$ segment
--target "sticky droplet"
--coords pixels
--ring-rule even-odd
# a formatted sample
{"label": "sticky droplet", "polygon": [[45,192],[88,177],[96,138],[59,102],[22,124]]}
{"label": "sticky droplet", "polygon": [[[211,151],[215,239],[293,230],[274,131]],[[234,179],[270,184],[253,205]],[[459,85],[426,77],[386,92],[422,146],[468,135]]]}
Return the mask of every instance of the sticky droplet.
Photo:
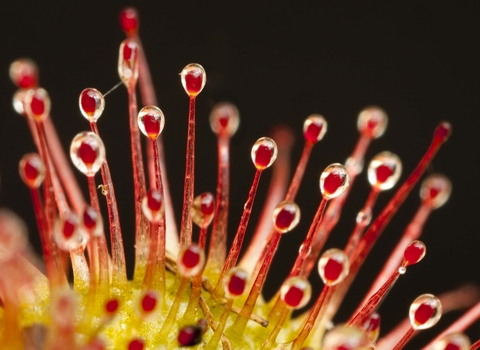
{"label": "sticky droplet", "polygon": [[180,74],[181,76],[181,81],[184,88],[187,94],[191,97],[196,97],[203,89],[205,85],[206,81],[206,73],[203,67],[196,63],[192,63],[185,66],[185,67]]}
{"label": "sticky droplet", "polygon": [[33,188],[38,188],[43,182],[46,173],[46,169],[44,164],[41,158],[38,154],[34,153],[30,153],[23,156],[19,164],[19,171],[22,179],[28,187]]}
{"label": "sticky droplet", "polygon": [[215,202],[213,194],[209,192],[207,192],[195,197],[190,211],[192,218],[193,222],[201,228],[205,228],[209,226],[213,219],[214,215],[215,206]]}
{"label": "sticky droplet", "polygon": [[410,323],[414,329],[425,329],[429,328],[433,326],[438,322],[441,317],[442,311],[442,306],[440,300],[432,294],[423,294],[416,298],[410,307],[409,313]]}
{"label": "sticky droplet", "polygon": [[241,296],[246,292],[249,281],[249,276],[247,272],[239,268],[231,268],[226,274],[223,280],[223,287],[227,298],[237,298]]}
{"label": "sticky droplet", "polygon": [[70,156],[73,163],[77,168],[81,172],[88,176],[94,176],[96,172],[98,172],[105,159],[105,148],[103,143],[99,136],[92,132],[82,132],[77,134],[72,141],[70,148]]}
{"label": "sticky droplet", "polygon": [[156,189],[150,189],[145,196],[142,201],[142,210],[148,221],[153,222],[151,223],[156,223],[160,221],[164,212],[164,203],[163,198],[160,192]]}
{"label": "sticky droplet", "polygon": [[368,179],[371,185],[381,191],[391,189],[397,182],[401,174],[402,170],[402,164],[398,156],[390,152],[385,151],[375,156],[371,161],[368,168]]}
{"label": "sticky droplet", "polygon": [[383,135],[386,129],[388,122],[388,117],[384,110],[380,108],[375,106],[371,106],[366,108],[360,112],[357,121],[357,126],[360,133],[364,136],[373,139],[377,138]]}
{"label": "sticky droplet", "polygon": [[348,275],[349,271],[349,263],[348,258],[345,253],[341,250],[334,248],[330,249],[323,253],[318,263],[318,270],[321,278],[326,285],[331,286],[335,285],[341,282]]}
{"label": "sticky droplet", "polygon": [[105,105],[105,101],[104,97],[97,89],[91,88],[87,88],[82,91],[79,97],[79,107],[82,114],[89,122],[96,122],[103,112]]}
{"label": "sticky droplet", "polygon": [[177,264],[180,273],[185,277],[191,277],[197,274],[203,267],[205,259],[204,251],[196,244],[191,244],[185,248],[180,252]]}
{"label": "sticky droplet", "polygon": [[158,107],[154,106],[146,106],[139,111],[137,120],[140,131],[146,136],[152,140],[156,140],[163,130],[165,122],[165,118],[163,113]]}
{"label": "sticky droplet", "polygon": [[255,166],[258,170],[263,170],[271,166],[275,160],[277,156],[278,152],[278,148],[274,140],[270,138],[266,137],[261,137],[263,138],[258,139],[252,148],[251,153],[251,157],[253,162]]}
{"label": "sticky droplet", "polygon": [[305,121],[303,127],[303,131],[306,142],[315,143],[322,140],[327,130],[327,123],[324,117],[318,114],[313,114],[308,117]]}
{"label": "sticky droplet", "polygon": [[50,99],[45,89],[38,88],[28,90],[25,94],[23,106],[26,114],[28,117],[37,122],[42,122],[49,115],[50,109]]}
{"label": "sticky droplet", "polygon": [[450,180],[445,176],[441,174],[433,174],[426,178],[423,182],[421,186],[420,196],[423,202],[429,205],[434,209],[438,208],[445,204],[448,200],[451,194],[452,186]]}
{"label": "sticky droplet", "polygon": [[299,277],[291,277],[285,281],[281,288],[280,293],[280,298],[284,301],[288,308],[295,309],[299,309],[303,307],[310,301],[311,295],[311,287],[310,283],[306,279]]}
{"label": "sticky droplet", "polygon": [[210,115],[210,126],[217,136],[224,136],[229,137],[233,136],[236,132],[239,126],[240,120],[238,109],[233,104],[226,102],[216,103],[212,109]]}
{"label": "sticky droplet", "polygon": [[350,182],[350,176],[347,169],[343,164],[335,163],[328,166],[322,173],[320,177],[320,187],[322,194],[324,198],[329,200],[333,198],[337,197],[343,193],[348,186]]}
{"label": "sticky droplet", "polygon": [[300,210],[298,206],[293,202],[287,201],[283,201],[276,206],[273,213],[273,222],[275,227],[277,231],[281,233],[285,233],[290,231],[296,227],[299,221],[300,217]]}

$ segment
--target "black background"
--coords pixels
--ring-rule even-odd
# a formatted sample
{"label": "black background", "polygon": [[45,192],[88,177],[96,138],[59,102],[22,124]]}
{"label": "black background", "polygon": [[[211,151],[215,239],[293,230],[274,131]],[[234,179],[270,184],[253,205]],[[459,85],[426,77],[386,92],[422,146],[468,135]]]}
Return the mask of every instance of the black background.
{"label": "black background", "polygon": [[[118,24],[119,10],[128,4],[139,8],[141,19],[140,32],[156,86],[159,105],[167,118],[164,132],[169,176],[178,218],[181,209],[188,100],[177,73],[189,62],[198,62],[206,68],[208,79],[206,87],[197,100],[197,148],[195,193],[215,190],[216,174],[215,137],[209,129],[208,114],[213,103],[226,98],[237,103],[242,116],[240,130],[232,141],[232,157],[230,233],[235,231],[254,171],[249,154],[251,145],[278,123],[288,123],[298,138],[292,157],[295,165],[302,147],[302,122],[310,113],[320,113],[328,119],[329,129],[324,140],[316,146],[297,200],[302,210],[302,225],[283,238],[267,285],[271,294],[288,270],[320,199],[317,176],[331,162],[344,162],[357,140],[356,115],[368,104],[381,105],[391,117],[386,135],[373,143],[367,154],[367,161],[380,151],[389,150],[399,155],[404,165],[403,181],[429,145],[434,127],[440,120],[449,120],[453,125],[452,137],[439,153],[428,172],[441,172],[452,178],[453,195],[446,205],[432,214],[422,237],[429,249],[425,260],[402,277],[381,308],[385,332],[407,314],[410,301],[423,292],[440,293],[468,281],[480,283],[477,254],[480,248],[478,227],[479,169],[478,122],[479,114],[478,55],[480,6],[476,0],[457,1],[420,1],[413,3],[339,1],[335,2],[271,3],[202,4],[197,2],[133,4],[117,1],[115,5],[86,1],[70,4],[50,2],[16,2],[2,5],[0,74],[0,170],[1,176],[0,205],[9,207],[28,221],[33,245],[39,245],[28,192],[18,177],[17,164],[23,154],[34,150],[25,121],[11,110],[11,97],[15,90],[8,78],[8,65],[18,57],[31,57],[39,64],[41,85],[48,90],[52,100],[52,115],[66,149],[75,134],[89,127],[78,111],[78,95],[84,87],[95,87],[105,92],[118,82],[116,66],[118,46],[125,37]],[[99,122],[117,191],[127,252],[133,253],[133,194],[131,190],[127,102],[125,89],[121,87],[107,97],[105,111]],[[352,290],[338,320],[345,319],[356,305],[419,205],[417,186],[379,241]],[[369,189],[364,172],[356,183],[341,220],[325,247],[343,247]],[[252,232],[268,187],[269,171],[265,171],[247,237]],[[429,332],[409,348],[417,348],[449,321],[442,320],[436,331]],[[469,332],[474,341],[479,338],[480,327],[478,323]],[[380,198],[376,214],[392,194],[387,193]],[[320,289],[319,278],[315,273],[311,281]],[[86,180],[75,171],[83,187]]]}

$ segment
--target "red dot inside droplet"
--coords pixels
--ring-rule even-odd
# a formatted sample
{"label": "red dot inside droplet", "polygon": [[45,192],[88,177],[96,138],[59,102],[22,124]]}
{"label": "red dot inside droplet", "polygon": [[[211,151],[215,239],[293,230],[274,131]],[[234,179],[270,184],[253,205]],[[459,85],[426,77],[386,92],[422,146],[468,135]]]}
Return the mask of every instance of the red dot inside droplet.
{"label": "red dot inside droplet", "polygon": [[428,322],[434,314],[435,312],[435,308],[427,303],[422,303],[415,312],[414,315],[414,319],[417,324],[422,325]]}
{"label": "red dot inside droplet", "polygon": [[38,95],[34,95],[31,100],[30,107],[31,110],[34,115],[39,116],[43,115],[43,114],[45,110],[45,104],[43,98]]}
{"label": "red dot inside droplet", "polygon": [[136,43],[132,41],[126,41],[125,43],[124,41],[123,54],[123,58],[126,64],[130,69],[134,68],[136,62],[137,52],[138,49]]}
{"label": "red dot inside droplet", "polygon": [[81,105],[84,112],[86,114],[91,117],[93,116],[96,111],[97,107],[97,98],[96,93],[90,90],[87,90],[82,92],[81,97]]}
{"label": "red dot inside droplet", "polygon": [[272,145],[261,144],[257,149],[255,155],[255,166],[264,168],[269,165],[273,155],[273,149]]}
{"label": "red dot inside droplet", "polygon": [[343,263],[338,261],[333,258],[330,258],[325,265],[324,270],[324,275],[327,281],[331,282],[335,282],[339,278],[343,271],[344,267]]}
{"label": "red dot inside droplet", "polygon": [[430,199],[434,199],[440,192],[440,189],[432,187],[431,189],[430,187],[429,196],[430,194]]}
{"label": "red dot inside droplet", "polygon": [[178,342],[181,346],[192,346],[200,343],[201,342],[202,334],[202,329],[198,326],[186,326],[181,329],[179,333],[177,338]]}
{"label": "red dot inside droplet", "polygon": [[312,122],[307,128],[304,134],[305,139],[309,142],[314,143],[318,141],[318,137],[321,132],[323,127],[323,123],[318,124],[314,122]]}
{"label": "red dot inside droplet", "polygon": [[404,261],[406,262],[407,266],[415,264],[420,261],[423,257],[425,253],[425,247],[422,243],[418,242],[413,242],[407,246],[404,252]]}
{"label": "red dot inside droplet", "polygon": [[364,322],[363,321],[362,328],[367,332],[373,332],[377,330],[379,328],[380,324],[380,316],[378,313],[374,312],[375,313],[370,314]]}
{"label": "red dot inside droplet", "polygon": [[126,34],[130,36],[136,33],[138,26],[138,14],[136,10],[132,8],[126,8],[121,12],[120,17],[120,23],[122,28],[126,33]]}
{"label": "red dot inside droplet", "polygon": [[20,76],[16,83],[21,88],[25,89],[32,88],[36,86],[37,82],[36,76],[34,74],[30,74],[26,72],[22,72],[20,75]]}
{"label": "red dot inside droplet", "polygon": [[208,216],[213,214],[214,210],[214,201],[213,196],[209,193],[205,194],[204,193],[201,197],[201,207],[200,209],[203,215]]}
{"label": "red dot inside droplet", "polygon": [[85,140],[83,141],[82,141],[78,150],[78,155],[79,157],[86,166],[90,166],[96,161],[98,154],[98,144],[94,141]]}
{"label": "red dot inside droplet", "polygon": [[447,140],[451,132],[452,127],[451,126],[449,123],[445,122],[443,122],[437,127],[434,133],[434,137],[437,142],[443,142]]}
{"label": "red dot inside droplet", "polygon": [[40,166],[41,166],[37,161],[30,159],[26,161],[24,168],[24,174],[26,179],[31,181],[35,181],[39,175],[40,173]]}
{"label": "red dot inside droplet", "polygon": [[383,183],[385,182],[391,177],[395,170],[395,165],[393,164],[383,164],[379,166],[378,166],[376,170],[376,173],[377,183]]}
{"label": "red dot inside droplet", "polygon": [[119,301],[116,299],[111,299],[106,303],[105,308],[106,311],[111,314],[116,312],[118,309],[119,305]]}
{"label": "red dot inside droplet", "polygon": [[182,258],[182,262],[185,267],[189,269],[195,268],[199,263],[200,261],[200,253],[197,246],[191,246],[186,249]]}
{"label": "red dot inside droplet", "polygon": [[228,285],[228,292],[233,296],[241,296],[245,290],[246,287],[246,283],[245,276],[237,274],[236,275],[235,273],[231,275]]}
{"label": "red dot inside droplet", "polygon": [[444,350],[461,350],[462,348],[461,346],[456,344],[450,343],[449,343],[445,346]]}
{"label": "red dot inside droplet", "polygon": [[221,127],[225,129],[228,125],[229,120],[230,116],[228,115],[224,115],[220,117],[219,117],[218,121]]}
{"label": "red dot inside droplet", "polygon": [[185,86],[187,93],[194,95],[198,94],[202,89],[203,83],[203,73],[200,69],[196,68],[198,69],[190,69],[185,76]]}
{"label": "red dot inside droplet", "polygon": [[292,308],[295,308],[299,306],[302,301],[304,297],[304,289],[298,287],[294,285],[288,289],[284,296],[284,300],[286,304]]}
{"label": "red dot inside droplet", "polygon": [[144,128],[149,138],[153,140],[157,138],[160,132],[160,118],[156,117],[157,116],[150,114],[148,114],[143,117]]}
{"label": "red dot inside droplet", "polygon": [[96,226],[98,218],[98,214],[96,210],[92,207],[88,206],[85,210],[83,216],[83,222],[84,226],[88,229],[92,229]]}
{"label": "red dot inside droplet", "polygon": [[150,312],[154,310],[157,303],[157,298],[153,293],[149,292],[145,294],[141,301],[141,304],[143,311],[148,312]]}
{"label": "red dot inside droplet", "polygon": [[72,237],[75,231],[77,223],[76,220],[71,217],[67,217],[69,218],[66,218],[63,224],[63,227],[62,232],[65,238],[68,239]]}
{"label": "red dot inside droplet", "polygon": [[275,225],[278,229],[283,230],[288,229],[292,223],[295,217],[295,209],[294,207],[289,205],[282,208],[278,214],[275,221]]}
{"label": "red dot inside droplet", "polygon": [[334,194],[338,189],[338,188],[344,184],[345,176],[344,174],[341,174],[337,172],[331,172],[325,177],[323,186],[324,190],[325,193],[329,195]]}
{"label": "red dot inside droplet", "polygon": [[161,209],[162,203],[162,197],[159,191],[152,189],[147,194],[147,204],[148,208],[152,211],[157,212]]}
{"label": "red dot inside droplet", "polygon": [[144,341],[141,339],[135,339],[131,341],[130,342],[128,345],[128,350],[143,350],[145,345]]}

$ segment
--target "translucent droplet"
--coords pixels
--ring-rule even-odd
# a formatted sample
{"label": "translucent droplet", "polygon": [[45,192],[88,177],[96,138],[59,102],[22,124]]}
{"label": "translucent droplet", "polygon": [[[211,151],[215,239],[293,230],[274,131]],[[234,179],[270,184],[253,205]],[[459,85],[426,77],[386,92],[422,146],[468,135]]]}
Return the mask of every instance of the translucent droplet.
{"label": "translucent droplet", "polygon": [[185,248],[180,252],[177,264],[178,269],[182,276],[187,277],[191,277],[195,275],[202,270],[205,261],[205,257],[203,249],[195,243],[190,245]]}
{"label": "translucent droplet", "polygon": [[303,131],[305,139],[308,142],[315,143],[322,140],[327,130],[327,123],[324,117],[318,114],[313,114],[308,117],[305,121],[303,127]]}
{"label": "translucent droplet", "polygon": [[99,170],[105,159],[105,148],[103,143],[99,136],[92,132],[82,132],[77,134],[72,141],[70,148],[70,156],[73,163],[81,172],[88,176],[94,176],[97,171]]}
{"label": "translucent droplet", "polygon": [[469,350],[471,345],[469,338],[465,334],[461,333],[451,333],[446,335],[436,342],[433,347],[433,350]]}
{"label": "translucent droplet", "polygon": [[277,157],[278,151],[277,145],[273,139],[267,137],[263,137],[258,139],[252,148],[251,153],[251,157],[253,162],[255,166],[258,170],[263,170],[271,166]]}
{"label": "translucent droplet", "polygon": [[223,287],[227,298],[237,298],[241,296],[246,292],[250,277],[247,272],[239,268],[231,268],[226,274],[223,280]]}
{"label": "translucent droplet", "polygon": [[82,91],[79,97],[79,107],[82,114],[89,122],[96,122],[103,112],[105,105],[105,101],[104,97],[97,89],[91,88],[87,88]]}
{"label": "translucent droplet", "polygon": [[25,94],[23,107],[27,116],[33,120],[37,122],[41,122],[49,115],[50,109],[50,100],[48,94],[45,89],[39,88],[28,90]]}
{"label": "translucent droplet", "polygon": [[14,109],[17,113],[21,115],[26,116],[26,111],[25,113],[24,105],[25,97],[27,90],[20,89],[15,92],[15,93],[12,100],[12,104]]}
{"label": "translucent droplet", "polygon": [[88,240],[88,236],[80,229],[80,222],[78,217],[75,213],[71,212],[66,214],[63,218],[58,218],[55,224],[53,234],[54,239],[57,244],[59,248],[65,251],[69,251],[76,250],[80,248],[84,249],[86,244]]}
{"label": "translucent droplet", "polygon": [[414,329],[425,329],[429,328],[433,326],[438,322],[441,317],[442,311],[442,306],[440,300],[432,294],[423,294],[416,298],[410,307],[409,314],[410,321],[411,325]]}
{"label": "translucent droplet", "polygon": [[239,126],[240,119],[238,110],[235,105],[227,102],[221,102],[214,105],[210,114],[210,125],[212,129],[219,137],[222,136],[230,137],[235,134]]}
{"label": "translucent droplet", "polygon": [[15,257],[18,253],[22,253],[26,249],[28,240],[27,235],[27,228],[24,222],[15,214],[7,209],[1,208],[0,213],[0,262],[6,262]]}
{"label": "translucent droplet", "polygon": [[181,81],[184,88],[186,92],[190,97],[194,97],[198,95],[203,89],[205,85],[206,81],[206,73],[203,67],[196,63],[192,63],[185,66],[185,67],[180,74],[181,76]]}
{"label": "translucent droplet", "polygon": [[34,61],[27,59],[19,59],[10,64],[9,74],[12,81],[16,86],[22,89],[28,89],[36,87],[38,82],[38,68]]}
{"label": "translucent droplet", "polygon": [[363,227],[367,226],[371,222],[372,214],[371,210],[365,210],[367,211],[362,210],[357,214],[356,221],[357,224],[363,226]]}
{"label": "translucent droplet", "polygon": [[284,301],[288,308],[293,309],[299,309],[303,307],[310,301],[311,295],[311,287],[310,283],[306,279],[299,277],[291,277],[285,281],[281,288],[280,293],[280,298]]}
{"label": "translucent droplet", "polygon": [[376,312],[373,312],[363,321],[361,325],[361,329],[365,331],[369,339],[370,343],[375,343],[378,338],[380,330],[380,325],[381,319],[380,315]]}
{"label": "translucent droplet", "polygon": [[80,227],[85,234],[89,237],[98,237],[102,236],[103,232],[103,224],[102,219],[100,214],[94,207],[90,206],[86,206],[83,213]]}
{"label": "translucent droplet", "polygon": [[163,215],[164,211],[164,203],[162,195],[158,190],[154,189],[150,189],[145,196],[142,201],[142,210],[147,220],[153,223],[156,223],[160,221]]}
{"label": "translucent droplet", "polygon": [[212,221],[214,216],[215,206],[215,200],[213,194],[209,192],[207,192],[195,197],[190,211],[193,222],[201,228],[205,228],[209,226]]}
{"label": "translucent droplet", "polygon": [[137,120],[139,128],[143,134],[152,140],[156,140],[163,130],[165,122],[165,118],[163,113],[158,107],[154,106],[146,106],[139,111]]}
{"label": "translucent droplet", "polygon": [[328,166],[322,173],[320,177],[320,187],[322,194],[324,198],[329,200],[333,198],[337,197],[343,193],[348,186],[350,181],[350,176],[347,169],[343,164],[335,163]]}
{"label": "translucent droplet", "polygon": [[20,175],[22,179],[28,187],[32,188],[38,188],[42,183],[45,177],[46,169],[44,164],[41,158],[38,154],[34,153],[30,153],[23,156],[19,164],[19,169]]}
{"label": "translucent droplet", "polygon": [[138,14],[137,10],[131,7],[126,7],[128,8],[123,9],[120,14],[120,24],[125,33],[130,37],[136,34],[138,30]]}
{"label": "translucent droplet", "polygon": [[111,298],[113,299],[109,299],[105,304],[105,309],[106,313],[110,315],[110,316],[117,313],[118,310],[120,305],[118,298]]}
{"label": "translucent droplet", "polygon": [[138,62],[139,48],[137,43],[132,39],[126,39],[121,43],[119,51],[118,70],[119,76],[121,80],[126,86],[128,88],[131,84],[135,85],[138,78]]}
{"label": "translucent droplet", "polygon": [[137,314],[144,320],[151,320],[159,316],[157,316],[159,309],[159,302],[160,298],[156,291],[148,290],[141,294],[136,307]]}
{"label": "translucent droplet", "polygon": [[348,258],[344,252],[339,249],[334,248],[330,249],[323,253],[318,263],[318,270],[321,278],[326,285],[331,286],[335,285],[341,282],[348,275],[349,271],[349,262]]}
{"label": "translucent droplet", "polygon": [[438,208],[445,204],[449,198],[451,193],[452,186],[450,180],[445,176],[441,174],[432,174],[422,182],[420,195],[423,202],[428,204],[434,209]]}
{"label": "translucent droplet", "polygon": [[293,202],[287,201],[283,201],[276,206],[273,213],[273,222],[276,230],[281,233],[285,233],[290,231],[296,227],[299,221],[300,217],[300,210],[298,206]]}
{"label": "translucent droplet", "polygon": [[375,156],[370,163],[368,169],[368,179],[371,185],[381,191],[391,189],[397,182],[401,174],[402,170],[402,165],[400,160],[397,155],[386,151]]}
{"label": "translucent droplet", "polygon": [[368,337],[365,331],[355,327],[350,327],[346,325],[339,325],[334,328],[326,333],[323,342],[322,350],[365,350],[370,348],[369,345],[370,345]]}
{"label": "translucent droplet", "polygon": [[388,117],[385,111],[379,107],[374,106],[370,106],[362,110],[358,116],[357,125],[359,132],[364,136],[373,139],[377,138],[383,135],[387,126],[388,122]]}
{"label": "translucent droplet", "polygon": [[405,248],[404,255],[404,264],[405,266],[409,266],[417,263],[423,259],[426,253],[426,248],[425,244],[421,241],[417,240],[415,240],[408,244],[409,245]]}

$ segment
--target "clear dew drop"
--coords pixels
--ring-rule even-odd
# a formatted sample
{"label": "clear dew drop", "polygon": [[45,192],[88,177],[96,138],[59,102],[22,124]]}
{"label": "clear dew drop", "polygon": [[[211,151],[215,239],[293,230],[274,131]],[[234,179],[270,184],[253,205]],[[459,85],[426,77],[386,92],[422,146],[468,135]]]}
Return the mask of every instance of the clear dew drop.
{"label": "clear dew drop", "polygon": [[281,233],[286,233],[294,229],[297,225],[300,219],[300,210],[297,204],[293,202],[289,201],[283,201],[276,206],[273,212],[273,222],[276,230]]}
{"label": "clear dew drop", "polygon": [[149,222],[156,223],[160,221],[163,215],[164,211],[164,203],[162,195],[157,189],[150,189],[142,200],[142,210],[144,214]]}
{"label": "clear dew drop", "polygon": [[43,182],[46,173],[46,169],[44,164],[41,158],[38,154],[34,153],[30,153],[23,156],[19,164],[19,172],[22,179],[26,185],[30,188],[36,188],[40,187]]}
{"label": "clear dew drop", "polygon": [[195,63],[191,63],[184,67],[180,74],[182,84],[188,96],[192,97],[196,97],[203,89],[205,85],[206,81],[206,73],[204,68],[199,64]]}
{"label": "clear dew drop", "polygon": [[357,224],[362,226],[365,227],[370,224],[372,216],[372,214],[371,210],[365,210],[367,211],[362,210],[357,214],[356,218],[356,222]]}
{"label": "clear dew drop", "polygon": [[433,350],[469,350],[471,345],[469,338],[465,334],[461,333],[456,333],[451,333],[446,335],[437,341],[433,346]]}
{"label": "clear dew drop", "polygon": [[146,106],[139,111],[137,120],[138,126],[141,132],[146,136],[152,140],[156,140],[163,130],[165,123],[165,118],[163,113],[158,107],[154,106]]}
{"label": "clear dew drop", "polygon": [[442,306],[440,300],[435,296],[431,294],[423,294],[416,298],[410,307],[409,314],[410,322],[412,327],[417,330],[430,328],[436,324],[441,317],[442,311]]}
{"label": "clear dew drop", "polygon": [[16,86],[22,89],[28,89],[36,87],[38,82],[38,68],[34,61],[27,59],[23,58],[15,61],[10,65],[9,74],[12,81]]}
{"label": "clear dew drop", "polygon": [[250,277],[247,272],[242,269],[236,267],[229,270],[225,275],[223,279],[223,287],[227,298],[237,298],[242,296],[247,290],[248,284],[249,286],[249,281]]}
{"label": "clear dew drop", "polygon": [[274,140],[270,138],[266,137],[262,137],[256,141],[251,151],[251,157],[253,162],[255,166],[258,170],[263,170],[271,166],[276,159],[278,152],[278,148]]}
{"label": "clear dew drop", "polygon": [[288,278],[282,286],[280,291],[280,295],[281,299],[285,302],[286,306],[291,309],[299,309],[303,307],[310,301],[311,295],[312,290],[309,281],[303,278],[299,277],[292,277]]}
{"label": "clear dew drop", "polygon": [[426,254],[426,248],[425,244],[421,241],[417,240],[415,240],[410,243],[407,246],[404,251],[404,261],[403,265],[408,266],[413,265],[419,262],[423,259]]}
{"label": "clear dew drop", "polygon": [[421,186],[420,196],[423,202],[429,205],[434,209],[438,208],[445,204],[448,200],[451,194],[452,186],[450,180],[445,176],[441,174],[433,174],[426,178],[423,182]]}
{"label": "clear dew drop", "polygon": [[181,250],[178,256],[177,266],[179,271],[183,277],[191,277],[195,275],[202,270],[205,260],[205,255],[203,249],[197,244],[194,243]]}
{"label": "clear dew drop", "polygon": [[121,43],[119,51],[118,70],[119,76],[121,80],[128,89],[131,85],[135,86],[138,78],[138,61],[139,49],[138,45],[136,41],[132,39],[126,39]]}
{"label": "clear dew drop", "polygon": [[88,176],[94,176],[96,172],[98,172],[105,159],[105,148],[103,143],[99,136],[92,132],[82,132],[77,134],[72,141],[70,148],[70,156],[73,163],[77,168],[81,172]]}
{"label": "clear dew drop", "polygon": [[326,285],[331,286],[335,285],[341,282],[348,275],[349,271],[349,261],[347,256],[341,249],[332,248],[323,253],[319,260],[318,265],[318,271],[322,280]]}
{"label": "clear dew drop", "polygon": [[81,248],[85,248],[88,240],[88,236],[80,228],[80,221],[78,217],[75,213],[71,212],[62,217],[57,219],[54,226],[53,235],[55,241],[61,250],[68,251],[76,250]]}
{"label": "clear dew drop", "polygon": [[401,161],[398,156],[390,152],[386,151],[380,153],[373,158],[370,163],[368,169],[368,179],[370,184],[374,187],[381,191],[391,189],[397,182],[401,174],[402,170],[402,165]]}
{"label": "clear dew drop", "polygon": [[323,197],[328,200],[332,199],[339,196],[345,191],[348,186],[350,182],[350,177],[349,173],[347,169],[343,164],[335,163],[328,166],[322,173],[320,177],[320,187]]}
{"label": "clear dew drop", "polygon": [[322,140],[327,130],[327,123],[324,117],[318,114],[311,114],[305,121],[303,127],[303,133],[306,141],[311,143],[315,143]]}
{"label": "clear dew drop", "polygon": [[80,225],[81,230],[89,237],[98,237],[102,236],[103,232],[103,223],[102,218],[99,212],[92,206],[88,205],[85,208],[82,215]]}
{"label": "clear dew drop", "polygon": [[228,102],[221,102],[216,104],[215,104],[211,111],[210,116],[210,124],[211,128],[215,134],[220,137],[222,136],[229,137],[233,136],[236,132],[239,126],[240,120],[239,112],[235,105]]}
{"label": "clear dew drop", "polygon": [[374,106],[370,106],[362,110],[359,115],[357,121],[357,126],[360,133],[364,136],[373,139],[377,138],[383,135],[386,129],[388,122],[388,117],[385,111],[379,107]]}
{"label": "clear dew drop", "polygon": [[209,226],[213,219],[215,210],[215,201],[214,196],[211,192],[206,192],[194,198],[190,212],[193,222],[201,228],[205,228]]}
{"label": "clear dew drop", "polygon": [[97,89],[93,88],[88,88],[83,90],[80,94],[79,99],[79,107],[82,114],[89,122],[96,122],[103,112],[105,105],[105,101],[104,97]]}
{"label": "clear dew drop", "polygon": [[23,108],[24,106],[25,113],[28,117],[37,122],[42,122],[49,115],[50,109],[50,99],[48,93],[43,89],[41,88],[29,89],[25,94]]}

